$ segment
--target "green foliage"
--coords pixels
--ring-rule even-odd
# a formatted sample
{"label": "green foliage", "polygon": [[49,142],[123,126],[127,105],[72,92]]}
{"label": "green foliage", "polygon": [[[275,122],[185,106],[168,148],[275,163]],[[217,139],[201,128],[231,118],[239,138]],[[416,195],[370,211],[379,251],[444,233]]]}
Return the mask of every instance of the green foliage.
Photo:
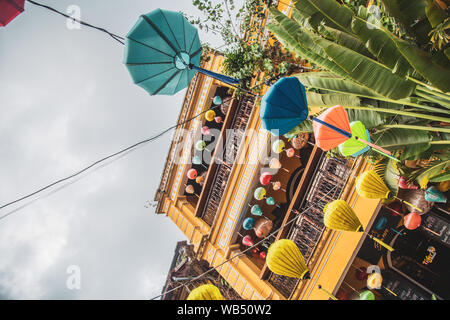
{"label": "green foliage", "polygon": [[[277,42],[271,46],[265,45],[260,38],[262,30],[259,30],[260,21],[266,18],[267,10],[272,4],[273,0],[247,0],[241,8],[237,8],[233,0],[224,0],[213,2],[209,0],[193,0],[193,4],[202,14],[202,18],[196,18],[190,17],[190,22],[196,25],[201,29],[221,36],[225,47],[224,53],[225,57],[224,66],[224,73],[241,80],[240,88],[249,89],[252,78],[259,74],[264,72],[265,79],[269,81],[291,72],[302,69],[290,52],[285,49]],[[260,87],[253,87],[253,91],[258,91]],[[237,94],[242,93],[238,89]]]}

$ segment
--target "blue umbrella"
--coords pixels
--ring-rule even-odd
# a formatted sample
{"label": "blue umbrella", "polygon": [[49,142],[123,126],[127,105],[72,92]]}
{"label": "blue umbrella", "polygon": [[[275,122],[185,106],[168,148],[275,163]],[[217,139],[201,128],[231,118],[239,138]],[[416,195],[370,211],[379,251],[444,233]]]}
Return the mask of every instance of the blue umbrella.
{"label": "blue umbrella", "polygon": [[238,84],[239,80],[199,68],[202,48],[196,28],[190,24],[182,14],[178,12],[157,9],[145,15],[142,15],[128,34],[125,41],[125,54],[124,61],[134,82],[152,95],[161,94],[172,95],[187,87],[197,71],[232,85]]}
{"label": "blue umbrella", "polygon": [[263,97],[261,102],[260,115],[261,121],[262,119],[263,128],[274,133],[274,129],[279,131],[276,135],[282,135],[287,133],[305,120],[308,116],[308,107],[306,97],[306,92],[304,87],[296,77],[286,77],[279,80],[273,85],[268,90]]}

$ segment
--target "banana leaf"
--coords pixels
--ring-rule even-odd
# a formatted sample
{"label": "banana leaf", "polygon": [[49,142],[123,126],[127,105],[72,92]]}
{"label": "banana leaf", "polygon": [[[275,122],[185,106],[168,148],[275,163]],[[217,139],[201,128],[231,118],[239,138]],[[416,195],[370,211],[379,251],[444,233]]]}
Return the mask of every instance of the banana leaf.
{"label": "banana leaf", "polygon": [[352,29],[359,39],[364,42],[368,50],[372,54],[378,59],[376,60],[383,64],[400,77],[405,77],[413,72],[413,69],[408,62],[399,51],[396,45],[390,37],[382,30],[377,28],[369,22],[368,23],[370,15],[366,8],[361,7],[358,13],[358,16],[353,18],[352,23]]}
{"label": "banana leaf", "polygon": [[320,34],[328,39],[328,40],[337,42],[339,44],[349,49],[357,52],[366,56],[370,58],[375,58],[366,48],[364,43],[356,37],[349,34],[322,24],[317,29]]}
{"label": "banana leaf", "polygon": [[357,96],[353,95],[343,94],[338,93],[324,94],[309,91],[306,93],[308,105],[309,108],[318,107],[329,106],[329,107],[337,105],[348,106],[355,106],[360,105],[360,100]]}
{"label": "banana leaf", "polygon": [[337,25],[330,19],[319,11],[307,0],[297,0],[294,5],[295,10],[293,10],[292,18],[296,20],[301,17],[302,22],[299,19],[297,22],[301,23],[307,20],[310,26],[315,29],[319,23],[324,22],[329,26],[337,29],[341,28]]}
{"label": "banana leaf", "polygon": [[427,0],[381,0],[387,12],[404,26],[406,30],[424,45],[428,44],[429,40],[428,34],[432,28],[426,16],[425,9],[427,5]]}
{"label": "banana leaf", "polygon": [[391,37],[402,54],[415,69],[416,71],[433,85],[444,92],[450,92],[450,70],[445,64],[439,63],[439,60],[433,59],[430,54],[420,49],[416,46],[412,45],[405,41],[397,38],[395,36],[390,34]]}
{"label": "banana leaf", "polygon": [[342,68],[328,58],[328,57],[321,47],[316,44],[311,37],[319,37],[307,32],[296,22],[274,8],[270,8],[270,12],[271,15],[278,24],[272,23],[267,25],[267,27],[283,45],[293,52],[297,57],[308,60],[340,76],[345,77],[347,73]]}
{"label": "banana leaf", "polygon": [[308,119],[307,119],[294,128],[289,132],[285,135],[288,136],[289,136],[302,133],[312,133],[313,131],[312,121]]}
{"label": "banana leaf", "polygon": [[420,186],[422,188],[426,188],[429,182],[434,178],[438,176],[447,171],[450,166],[450,160],[443,161],[439,160],[436,160],[431,162],[424,168],[415,171],[412,176]]}
{"label": "banana leaf", "polygon": [[436,183],[450,180],[450,170],[447,169],[445,173],[444,171],[443,173],[433,177],[434,178],[429,179],[429,182]]}
{"label": "banana leaf", "polygon": [[371,137],[374,144],[378,145],[391,151],[402,149],[404,148],[406,153],[411,157],[417,154],[417,155],[423,152],[425,147],[425,144],[429,144],[432,139],[432,136],[429,132],[421,130],[406,129],[394,128],[386,129],[382,131],[374,133]]}
{"label": "banana leaf", "polygon": [[376,92],[381,95],[390,99],[400,99],[409,97],[414,92],[416,85],[411,81],[403,79],[392,73],[391,70],[378,62],[363,55],[332,42],[321,38],[316,41],[325,51],[328,55],[337,64],[349,74],[347,76],[359,84]]}
{"label": "banana leaf", "polygon": [[[310,7],[314,8],[330,21],[337,26],[342,30],[347,32],[352,33],[351,24],[353,13],[351,9],[345,6],[340,5],[337,1],[333,0],[319,0],[321,1],[313,0],[304,1],[309,3]],[[301,11],[303,7],[299,0],[295,5],[296,8]],[[328,26],[333,27],[332,24]]]}
{"label": "banana leaf", "polygon": [[350,94],[377,99],[376,98],[381,96],[370,89],[363,86],[357,84],[351,80],[342,78],[335,75],[326,71],[321,72],[309,72],[301,73],[293,75],[299,79],[301,83],[308,87],[316,88],[331,91]]}

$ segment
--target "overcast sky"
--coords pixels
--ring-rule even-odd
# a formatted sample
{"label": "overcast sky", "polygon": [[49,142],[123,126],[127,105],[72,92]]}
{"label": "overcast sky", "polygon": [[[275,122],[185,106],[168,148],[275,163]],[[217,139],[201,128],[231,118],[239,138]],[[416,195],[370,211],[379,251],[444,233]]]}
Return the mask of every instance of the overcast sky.
{"label": "overcast sky", "polygon": [[[80,30],[69,30],[63,17],[28,3],[24,12],[6,27],[0,29],[0,205],[29,193],[57,179],[64,177],[101,158],[139,141],[149,137],[175,123],[184,97],[184,90],[173,96],[151,96],[133,83],[123,63],[123,47],[103,33],[84,27]],[[75,183],[30,204],[21,210],[0,221],[0,298],[19,299],[148,299],[160,293],[171,261],[176,242],[186,238],[168,218],[144,207],[147,200],[152,200],[158,185],[172,135],[168,133],[162,138],[84,177]],[[172,0],[163,2],[151,0],[36,0],[64,11],[70,5],[79,5],[83,20],[124,36],[142,14],[150,12],[163,3],[165,9],[197,14],[190,0]],[[66,285],[67,267],[73,265],[81,267],[81,290],[69,290]],[[201,39],[216,45],[221,44],[215,37],[201,34]],[[18,206],[0,209],[0,215],[6,214]]]}

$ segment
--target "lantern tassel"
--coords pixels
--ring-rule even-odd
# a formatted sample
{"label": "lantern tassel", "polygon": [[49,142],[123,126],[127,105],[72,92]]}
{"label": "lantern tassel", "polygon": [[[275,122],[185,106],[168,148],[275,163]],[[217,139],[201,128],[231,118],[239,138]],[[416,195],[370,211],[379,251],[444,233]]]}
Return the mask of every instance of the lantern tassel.
{"label": "lantern tassel", "polygon": [[372,149],[372,150],[378,152],[376,153],[380,153],[380,154],[389,158],[397,162],[400,162],[400,160],[394,157],[383,152],[378,150],[379,149],[373,148]]}
{"label": "lantern tassel", "polygon": [[406,201],[395,196],[393,197],[400,201],[412,207],[420,212],[423,212],[423,210],[412,204]]}
{"label": "lantern tassel", "polygon": [[393,250],[394,252],[394,248],[390,246],[381,240],[369,234],[368,233],[369,238],[370,238],[388,250],[392,252]]}
{"label": "lantern tassel", "polygon": [[[369,146],[373,149],[378,151],[383,154],[390,156],[393,154],[389,151],[372,143],[365,140],[356,136],[354,136],[355,139]],[[398,161],[398,160],[394,158],[394,159]]]}
{"label": "lantern tassel", "polygon": [[325,294],[333,300],[340,300],[338,299],[333,295],[329,292],[327,290],[323,289],[321,285],[318,285],[318,289],[325,293]]}

